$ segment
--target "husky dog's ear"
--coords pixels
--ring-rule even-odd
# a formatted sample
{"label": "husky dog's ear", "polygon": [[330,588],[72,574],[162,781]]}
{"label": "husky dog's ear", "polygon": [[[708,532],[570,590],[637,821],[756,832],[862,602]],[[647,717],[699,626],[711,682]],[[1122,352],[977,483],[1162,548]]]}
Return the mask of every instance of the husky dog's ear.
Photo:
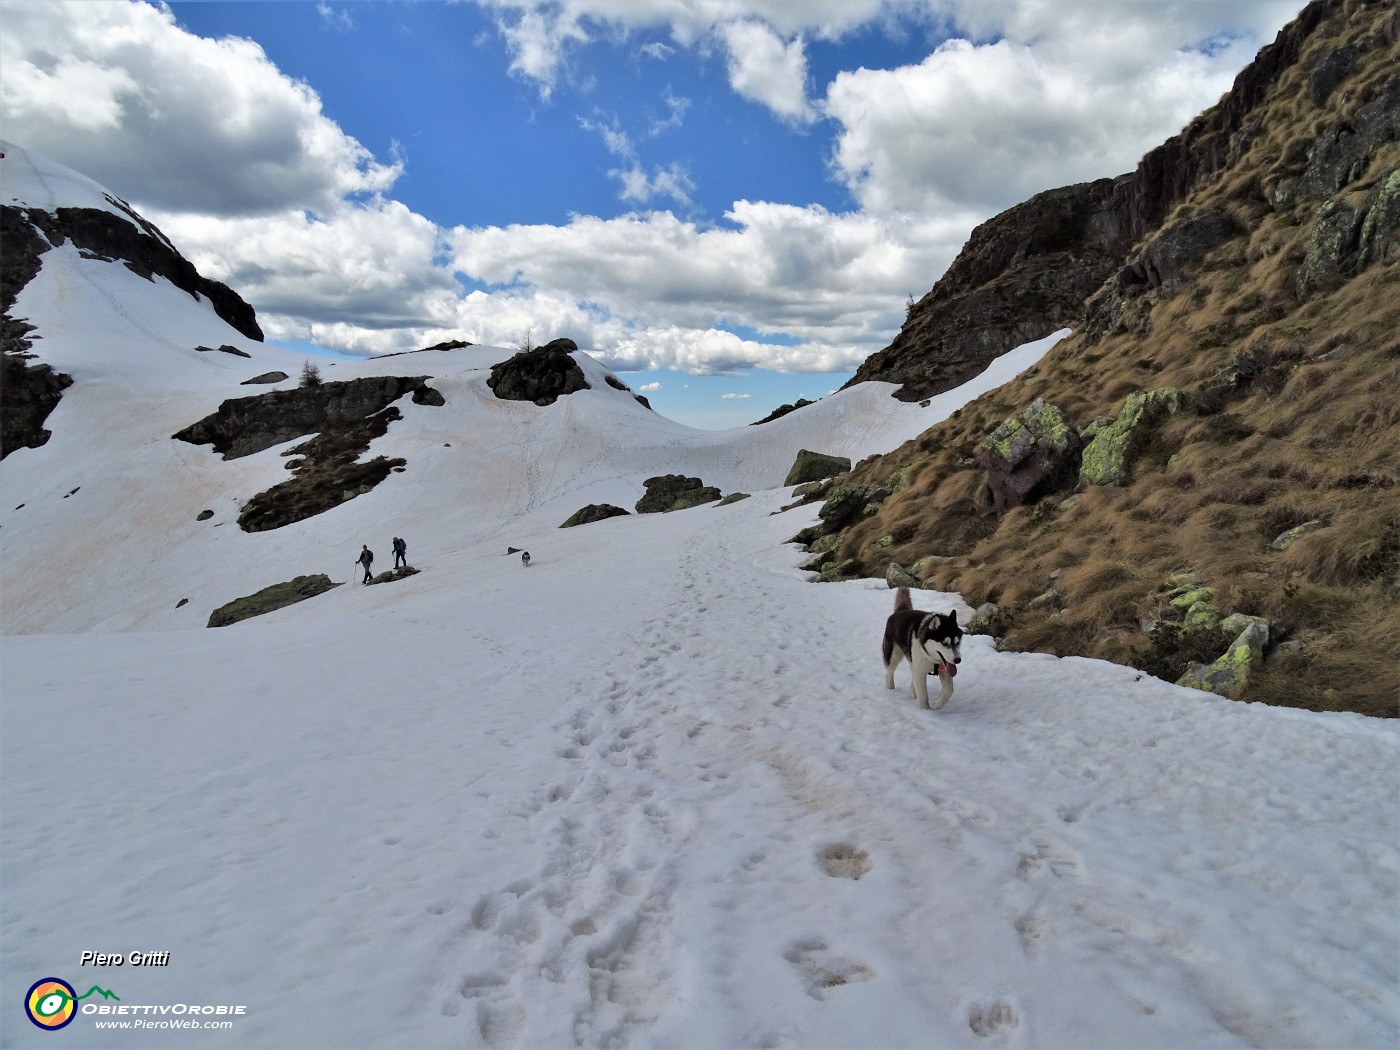
{"label": "husky dog's ear", "polygon": [[957,615],[956,610],[952,610],[947,616],[946,619],[952,626],[957,627]]}

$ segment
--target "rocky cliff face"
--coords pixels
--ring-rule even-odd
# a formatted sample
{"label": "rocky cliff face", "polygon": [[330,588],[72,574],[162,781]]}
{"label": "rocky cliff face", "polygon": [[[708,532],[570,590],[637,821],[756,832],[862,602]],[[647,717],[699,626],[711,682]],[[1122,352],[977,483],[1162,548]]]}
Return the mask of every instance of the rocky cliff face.
{"label": "rocky cliff face", "polygon": [[[1122,178],[1042,195],[980,227],[948,274],[913,311],[899,339],[858,378],[913,377],[907,397],[933,393],[926,377],[970,367],[977,344],[1000,350],[1068,323],[1076,329],[1035,367],[891,454],[860,463],[834,491],[858,496],[854,515],[825,514],[812,546],[824,578],[905,573],[982,605],[1003,646],[1106,658],[1242,699],[1394,716],[1400,710],[1400,405],[1400,267],[1400,7],[1380,0],[1324,0],[1309,6],[1237,79],[1230,93]],[[1092,259],[1103,279],[1084,267],[1057,282],[1054,254]],[[1014,304],[1053,294],[1061,312],[1044,320]],[[1031,233],[1055,213],[1065,216],[1062,240]],[[1003,313],[985,312],[988,301],[1010,304]]]}
{"label": "rocky cliff face", "polygon": [[220,317],[245,336],[259,341],[263,338],[252,307],[224,284],[204,278],[175,249],[159,230],[118,199],[108,198],[127,218],[93,208],[59,208],[55,213],[0,204],[0,345],[0,460],[18,448],[41,446],[51,435],[43,425],[73,379],[37,359],[27,335],[34,327],[10,314],[17,296],[42,267],[42,254],[69,240],[90,256],[121,262],[148,281],[158,274],[188,293],[206,298]]}
{"label": "rocky cliff face", "polygon": [[[5,255],[24,253],[24,265],[37,273],[39,254],[67,240],[94,257],[121,262],[147,280],[158,274],[191,295],[200,295],[209,300],[216,313],[247,338],[261,341],[263,337],[252,307],[223,283],[201,277],[192,264],[185,260],[159,230],[119,200],[107,198],[129,218],[125,219],[108,211],[84,208],[60,208],[55,212],[0,206],[5,236]],[[11,239],[11,232],[27,225],[42,232],[47,242],[32,236]]]}
{"label": "rocky cliff face", "polygon": [[[1277,119],[1279,87],[1286,79],[1314,111],[1326,111],[1336,91],[1366,65],[1373,65],[1377,48],[1394,47],[1398,16],[1384,0],[1348,4],[1338,0],[1311,3],[1237,78],[1229,95],[1175,136],[1146,155],[1134,172],[1117,178],[1048,191],[989,220],[973,232],[966,246],[931,291],[911,307],[904,326],[891,345],[868,359],[847,385],[871,379],[904,384],[895,396],[912,402],[955,387],[1015,346],[1087,320],[1098,329],[1113,322],[1088,303],[1106,279],[1134,261],[1118,281],[1122,287],[1178,281],[1183,270],[1238,232],[1233,215],[1223,209],[1167,221],[1186,199],[1240,165]],[[1265,177],[1264,193],[1285,207],[1301,194],[1323,198],[1356,179],[1382,145],[1395,140],[1396,83],[1371,91],[1365,104],[1348,106],[1309,141],[1299,140]],[[1339,19],[1349,19],[1351,10],[1373,9],[1367,39],[1350,39],[1313,55],[1318,34],[1334,40]],[[1332,220],[1333,239],[1356,240],[1351,227],[1365,222],[1352,212]],[[1306,57],[1308,68],[1302,83],[1292,77]]]}
{"label": "rocky cliff face", "polygon": [[905,324],[890,346],[866,359],[846,386],[870,380],[903,384],[895,397],[915,402],[963,384],[1008,350],[1080,321],[1087,298],[1120,266],[1124,252],[1112,212],[1115,181],[1102,180],[1044,192],[978,226],[953,264],[928,294],[911,306]]}

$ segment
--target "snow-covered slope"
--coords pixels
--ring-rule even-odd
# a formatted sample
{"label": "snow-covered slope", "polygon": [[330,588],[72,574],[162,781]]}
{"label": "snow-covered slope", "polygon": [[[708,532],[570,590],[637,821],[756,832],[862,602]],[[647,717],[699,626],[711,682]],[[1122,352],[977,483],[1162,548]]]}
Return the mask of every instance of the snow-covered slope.
{"label": "snow-covered slope", "polygon": [[[877,651],[892,595],[878,582],[814,586],[787,538],[816,519],[779,485],[799,446],[857,457],[890,448],[1036,359],[1046,346],[1023,347],[979,382],[919,408],[866,383],[766,425],[718,433],[693,431],[646,411],[580,354],[592,387],[546,407],[496,400],[484,380],[506,349],[477,348],[323,366],[324,377],[430,374],[444,406],[411,404],[368,454],[404,457],[407,469],[332,511],[267,533],[242,533],[238,504],[287,475],[277,447],[234,461],[169,437],[272,368],[297,376],[301,357],[242,338],[190,295],[63,247],[53,249],[12,312],[38,325],[35,353],[76,380],[48,422],[53,438],[0,463],[3,631],[0,641],[0,1036],[6,1045],[435,1047],[696,1046],[1388,1047],[1400,1040],[1400,733],[1389,723],[1232,703],[1092,661],[997,653],[989,638],[969,638],[951,705],[933,714],[884,689]],[[210,608],[265,585],[314,571],[352,582],[361,542],[387,567],[391,535],[405,535],[418,576],[382,586],[351,585],[227,629],[203,629]],[[636,503],[645,477],[679,471],[754,497],[731,505],[556,528],[586,502]],[[133,1014],[79,1013],[62,1038],[27,1022],[18,1003],[46,976],[112,990]],[[162,1004],[242,1004],[229,1030],[97,1027],[190,1019]],[[170,952],[165,966],[81,967],[87,952]],[[2,199],[40,193],[6,153]],[[956,596],[924,592],[922,606],[966,610]],[[502,556],[508,544],[531,550],[532,567]],[[192,349],[232,344],[249,358]]]}

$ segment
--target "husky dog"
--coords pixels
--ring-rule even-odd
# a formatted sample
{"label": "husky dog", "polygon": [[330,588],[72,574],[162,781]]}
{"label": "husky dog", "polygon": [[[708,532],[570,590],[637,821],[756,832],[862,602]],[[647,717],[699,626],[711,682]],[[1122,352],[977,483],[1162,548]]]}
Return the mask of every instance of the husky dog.
{"label": "husky dog", "polygon": [[[960,662],[960,645],[963,633],[957,623],[956,611],[944,614],[914,610],[907,586],[897,590],[893,612],[887,621],[882,644],[882,650],[887,688],[894,689],[894,671],[903,658],[910,662],[912,675],[910,693],[926,709],[939,710],[946,704],[953,692],[953,680]],[[942,688],[936,703],[930,704],[926,677],[937,672]]]}
{"label": "husky dog", "polygon": [[523,551],[521,557],[522,566],[528,568],[530,563],[531,557],[528,551]]}

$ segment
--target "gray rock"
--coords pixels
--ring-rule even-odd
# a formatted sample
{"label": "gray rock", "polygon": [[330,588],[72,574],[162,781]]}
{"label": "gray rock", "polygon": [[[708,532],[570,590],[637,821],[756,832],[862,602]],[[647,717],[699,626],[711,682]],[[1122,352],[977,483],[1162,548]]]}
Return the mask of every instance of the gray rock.
{"label": "gray rock", "polygon": [[1312,520],[1284,531],[1275,538],[1270,545],[1271,549],[1277,551],[1285,550],[1299,537],[1325,527],[1321,520]]}
{"label": "gray rock", "polygon": [[850,458],[831,455],[800,449],[784,482],[785,487],[824,479],[848,472],[851,468]]}
{"label": "gray rock", "polygon": [[493,365],[487,384],[499,399],[529,401],[541,406],[552,404],[560,397],[589,387],[583,372],[571,355],[579,349],[572,340],[560,338],[534,349],[519,352],[506,361]]}
{"label": "gray rock", "polygon": [[367,583],[371,585],[394,582],[419,573],[419,570],[410,566],[403,566],[386,571],[371,578]]}
{"label": "gray rock", "polygon": [[1269,635],[1268,622],[1255,620],[1241,632],[1223,655],[1210,665],[1195,664],[1178,680],[1177,684],[1236,699],[1242,696],[1251,672],[1262,664]]}
{"label": "gray rock", "polygon": [[986,471],[995,509],[1001,513],[1057,490],[1072,487],[1077,477],[1082,440],[1057,407],[1037,398],[1020,416],[1007,419],[986,438],[977,450],[978,461]]}
{"label": "gray rock", "polygon": [[887,568],[886,581],[890,588],[903,587],[914,589],[921,589],[923,585],[919,579],[897,563],[891,562]]}
{"label": "gray rock", "polygon": [[636,513],[648,513],[667,512],[684,509],[719,500],[722,495],[718,488],[705,485],[700,478],[674,474],[645,479],[646,493],[635,506]]}
{"label": "gray rock", "polygon": [[240,385],[265,385],[278,383],[289,378],[287,373],[280,371],[270,371],[251,378],[242,382]]}
{"label": "gray rock", "polygon": [[750,498],[751,494],[742,492],[734,492],[725,496],[718,502],[717,506],[724,506],[732,504],[745,499]]}
{"label": "gray rock", "polygon": [[206,627],[221,627],[285,607],[316,596],[340,585],[331,581],[325,574],[298,576],[290,581],[269,586],[258,591],[220,606],[211,613]]}
{"label": "gray rock", "polygon": [[[558,527],[568,528],[600,521],[612,517],[630,515],[625,509],[609,504],[591,504],[579,509]],[[516,552],[513,547],[508,553]]]}

